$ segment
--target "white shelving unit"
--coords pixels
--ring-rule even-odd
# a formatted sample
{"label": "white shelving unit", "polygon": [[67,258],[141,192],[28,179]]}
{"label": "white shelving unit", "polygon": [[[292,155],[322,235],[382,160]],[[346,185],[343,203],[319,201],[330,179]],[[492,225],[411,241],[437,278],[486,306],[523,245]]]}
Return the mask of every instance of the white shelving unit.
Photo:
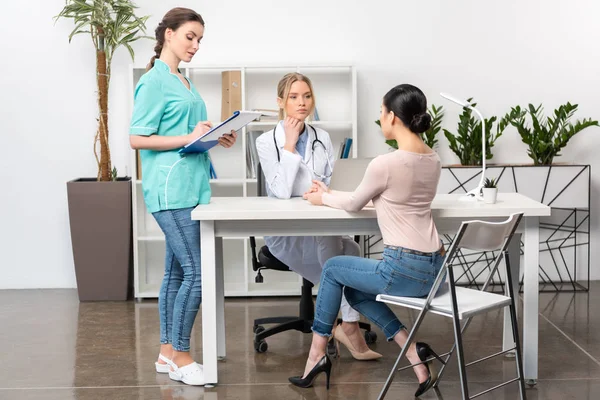
{"label": "white shelving unit", "polygon": [[[181,68],[182,73],[190,78],[207,105],[208,119],[214,122],[220,122],[222,85],[221,71],[241,70],[242,109],[277,109],[276,96],[277,82],[288,72],[301,72],[312,80],[320,120],[309,122],[329,132],[337,152],[344,138],[349,137],[353,139],[351,154],[353,158],[357,157],[357,99],[356,72],[354,67],[342,65],[248,66],[196,66],[189,64]],[[142,181],[135,179],[132,194],[134,249],[134,294],[136,298],[156,298],[158,294],[164,270],[165,243],[163,234],[151,214],[147,212],[143,198]],[[252,268],[249,239],[245,237],[224,239],[224,262],[225,296],[272,296],[299,295],[301,278],[298,274],[273,271],[263,272],[264,283],[254,283],[255,274]],[[218,179],[211,179],[212,196],[257,196],[257,180],[248,174],[246,159],[246,149],[249,131],[261,130],[266,132],[274,127],[275,121],[255,121],[243,129],[235,145],[228,150],[218,146],[211,150],[210,154]],[[145,71],[145,65],[132,65],[130,71],[130,107],[133,108],[133,95],[136,84]],[[131,150],[132,177],[137,177],[136,152]],[[257,238],[257,251],[264,243],[262,238]]]}

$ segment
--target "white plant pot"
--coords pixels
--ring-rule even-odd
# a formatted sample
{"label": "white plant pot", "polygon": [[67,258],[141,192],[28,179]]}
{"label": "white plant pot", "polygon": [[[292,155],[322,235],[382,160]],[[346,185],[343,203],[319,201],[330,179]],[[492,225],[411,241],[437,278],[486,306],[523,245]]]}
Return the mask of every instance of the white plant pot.
{"label": "white plant pot", "polygon": [[497,188],[483,188],[483,199],[484,203],[492,204],[496,203],[497,194],[498,190]]}

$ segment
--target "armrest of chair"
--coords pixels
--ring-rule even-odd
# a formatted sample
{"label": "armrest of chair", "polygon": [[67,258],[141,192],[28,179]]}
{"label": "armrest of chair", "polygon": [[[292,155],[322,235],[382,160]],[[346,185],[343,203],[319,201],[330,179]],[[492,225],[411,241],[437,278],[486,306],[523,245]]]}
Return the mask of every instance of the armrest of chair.
{"label": "armrest of chair", "polygon": [[256,244],[255,237],[250,236],[252,237],[249,237],[252,257],[252,267],[254,271],[258,271],[261,266],[261,264],[259,263],[256,251]]}
{"label": "armrest of chair", "polygon": [[282,271],[290,271],[289,267],[283,263],[273,255],[270,251],[267,246],[263,246],[258,253],[256,249],[256,244],[255,237],[249,237],[250,241],[251,250],[252,258],[252,266],[254,271],[258,271],[260,276],[260,270],[264,269],[268,269]]}

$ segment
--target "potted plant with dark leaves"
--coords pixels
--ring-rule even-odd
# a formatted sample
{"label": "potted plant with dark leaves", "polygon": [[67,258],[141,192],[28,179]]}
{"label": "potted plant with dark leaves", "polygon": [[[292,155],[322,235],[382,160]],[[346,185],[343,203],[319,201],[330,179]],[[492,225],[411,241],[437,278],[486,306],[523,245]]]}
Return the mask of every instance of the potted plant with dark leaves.
{"label": "potted plant with dark leaves", "polygon": [[484,183],[482,190],[483,194],[483,199],[484,203],[492,204],[496,203],[497,195],[497,183],[496,178],[485,178]]}
{"label": "potted plant with dark leaves", "polygon": [[[560,152],[568,143],[571,138],[586,128],[593,126],[599,126],[597,120],[587,119],[577,120],[574,125],[570,121],[579,106],[568,102],[555,109],[553,117],[544,117],[542,105],[536,107],[530,103],[526,109],[523,109],[519,106],[513,107],[506,117],[517,130],[520,135],[522,140],[528,147],[527,153],[533,161],[534,165],[551,165],[556,157],[561,156]],[[527,121],[527,116],[531,121],[531,126]]]}
{"label": "potted plant with dark leaves", "polygon": [[[494,116],[485,119],[485,128],[486,132],[482,134],[482,124],[476,117],[472,115],[472,110],[465,107],[459,118],[456,134],[444,128],[444,133],[449,143],[449,147],[459,158],[461,165],[466,166],[477,166],[482,164],[482,135],[485,134],[486,142],[486,160],[493,158],[492,149],[496,141],[502,134],[505,129],[508,125],[509,121],[506,117],[501,119],[496,125],[495,134],[492,130],[498,117]],[[472,103],[472,98],[466,100],[475,107],[478,103]]]}

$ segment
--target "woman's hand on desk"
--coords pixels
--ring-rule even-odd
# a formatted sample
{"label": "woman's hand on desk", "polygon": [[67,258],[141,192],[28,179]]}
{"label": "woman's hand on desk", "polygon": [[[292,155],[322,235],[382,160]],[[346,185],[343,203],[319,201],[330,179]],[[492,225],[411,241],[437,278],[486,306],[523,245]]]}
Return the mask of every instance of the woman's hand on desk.
{"label": "woman's hand on desk", "polygon": [[222,136],[218,139],[219,145],[223,146],[223,147],[227,148],[231,147],[235,143],[237,138],[237,132],[233,130],[229,133],[231,134],[226,134]]}
{"label": "woman's hand on desk", "polygon": [[323,193],[327,193],[329,190],[327,186],[322,182],[313,180],[313,184],[308,192],[304,194],[303,198],[307,200],[314,205],[323,205],[322,198]]}
{"label": "woman's hand on desk", "polygon": [[313,182],[311,187],[309,191],[309,193],[311,192],[315,192],[319,190],[324,191],[322,192],[328,193],[330,192],[329,188],[321,181],[315,180],[311,181]]}
{"label": "woman's hand on desk", "polygon": [[305,193],[303,197],[304,199],[309,201],[311,204],[316,205],[323,205],[322,198],[323,191],[318,191],[316,192],[309,192]]}

